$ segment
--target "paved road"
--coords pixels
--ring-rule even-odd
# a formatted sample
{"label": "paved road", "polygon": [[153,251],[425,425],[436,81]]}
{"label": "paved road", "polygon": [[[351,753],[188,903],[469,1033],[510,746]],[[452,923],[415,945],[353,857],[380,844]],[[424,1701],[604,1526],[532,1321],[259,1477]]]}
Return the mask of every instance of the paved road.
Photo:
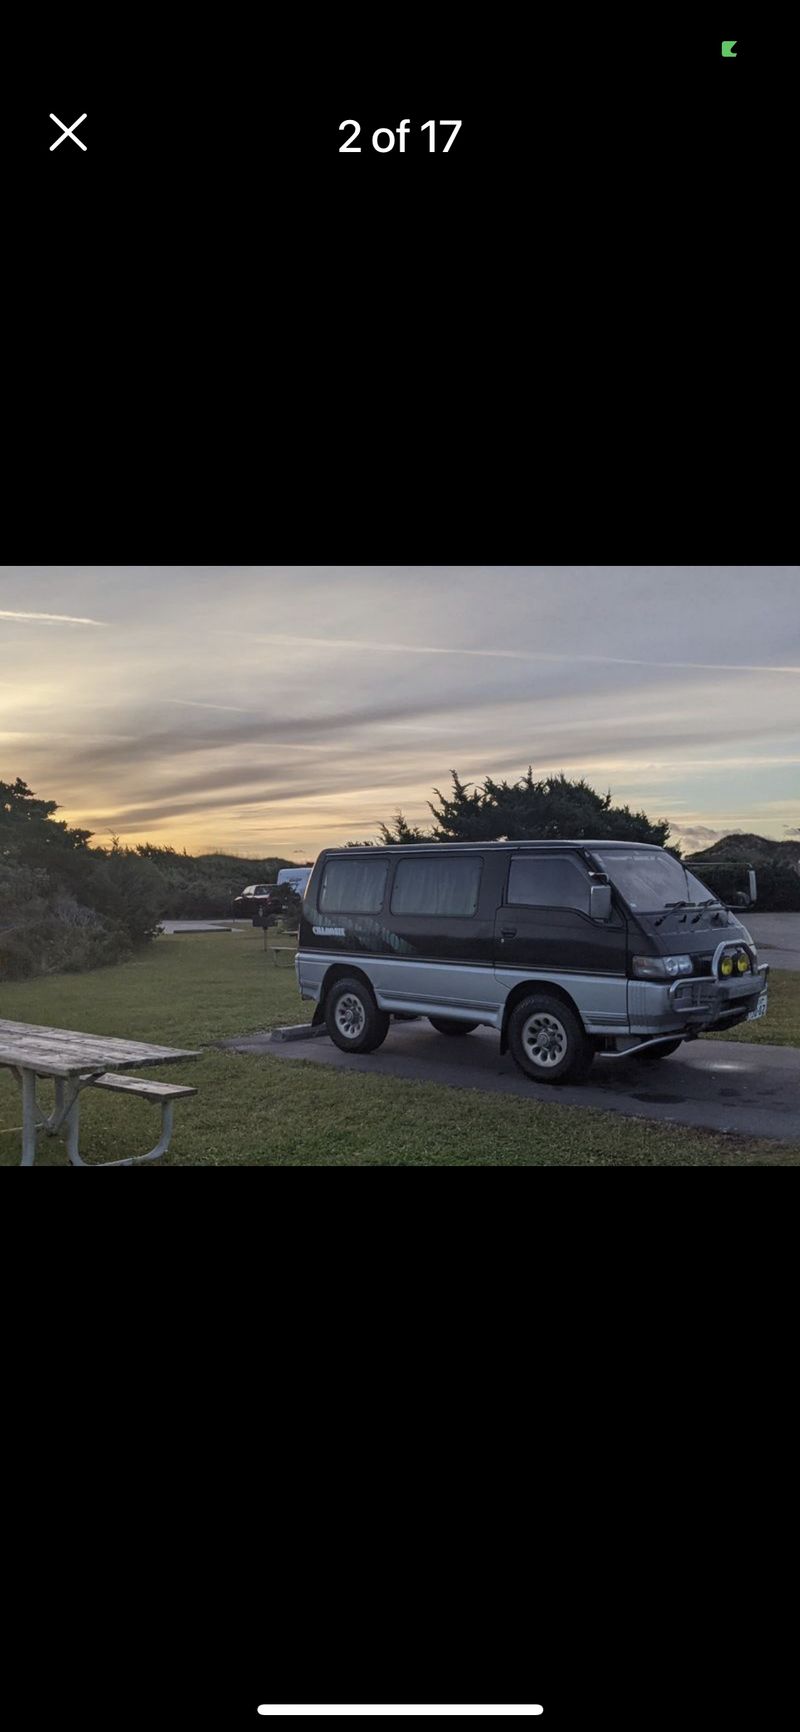
{"label": "paved road", "polygon": [[613,1061],[597,1058],[586,1083],[578,1088],[536,1084],[522,1075],[508,1054],[500,1057],[498,1036],[483,1028],[464,1038],[451,1039],[437,1034],[425,1020],[393,1023],[384,1045],[373,1055],[345,1055],[325,1036],[282,1043],[262,1034],[223,1044],[254,1053],[265,1053],[288,1062],[300,1060],[368,1073],[515,1095],[553,1103],[599,1108],[629,1115],[754,1136],[769,1137],[800,1145],[800,1050],[742,1043],[699,1041],[683,1045],[675,1054],[651,1066],[633,1060]]}
{"label": "paved road", "polygon": [[761,913],[742,910],[743,923],[751,933],[758,947],[760,958],[775,968],[800,971],[800,913],[791,912],[779,913]]}

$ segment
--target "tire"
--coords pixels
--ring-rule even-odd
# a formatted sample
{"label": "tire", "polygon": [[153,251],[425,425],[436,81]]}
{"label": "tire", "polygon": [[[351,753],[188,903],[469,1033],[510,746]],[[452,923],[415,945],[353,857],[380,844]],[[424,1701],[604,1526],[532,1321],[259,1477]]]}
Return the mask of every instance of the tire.
{"label": "tire", "polygon": [[469,1034],[481,1025],[476,1022],[463,1022],[456,1019],[436,1017],[429,1017],[429,1021],[434,1029],[441,1034],[447,1036],[463,1036]]}
{"label": "tire", "polygon": [[554,1084],[577,1083],[585,1077],[594,1057],[594,1049],[576,1013],[558,998],[543,992],[535,992],[521,1000],[511,1012],[507,1030],[508,1046],[516,1063],[526,1075],[539,1082]]}
{"label": "tire", "polygon": [[653,1062],[668,1057],[678,1049],[683,1043],[682,1039],[668,1040],[657,1047],[652,1047],[640,1052],[631,1053],[631,1057],[642,1063]]}
{"label": "tire", "polygon": [[390,1025],[390,1015],[379,1010],[369,987],[357,977],[347,977],[337,981],[325,997],[325,1023],[331,1039],[342,1051],[362,1053],[376,1050],[384,1041]]}

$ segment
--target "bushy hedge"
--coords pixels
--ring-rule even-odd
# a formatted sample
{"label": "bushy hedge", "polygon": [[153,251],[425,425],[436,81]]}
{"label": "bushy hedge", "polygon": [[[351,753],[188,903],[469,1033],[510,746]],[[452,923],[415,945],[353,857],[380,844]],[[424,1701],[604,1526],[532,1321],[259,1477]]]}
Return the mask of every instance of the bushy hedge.
{"label": "bushy hedge", "polygon": [[800,911],[800,875],[780,862],[766,862],[758,865],[756,869],[757,879],[757,896],[754,908],[758,911]]}
{"label": "bushy hedge", "polygon": [[137,846],[136,855],[154,864],[161,875],[164,889],[163,917],[171,919],[225,918],[231,915],[233,900],[251,883],[274,883],[279,869],[296,863],[275,856],[259,860],[217,853],[193,856],[168,848],[148,844]]}
{"label": "bushy hedge", "polygon": [[94,909],[79,902],[69,892],[54,890],[45,869],[12,865],[0,861],[0,978],[18,979],[58,972],[80,971],[123,960],[131,951],[131,940],[122,926],[107,921]]}
{"label": "bushy hedge", "polygon": [[114,849],[102,855],[95,854],[87,875],[83,893],[86,901],[104,917],[109,925],[120,929],[132,944],[144,943],[155,935],[163,918],[167,899],[167,888],[162,874],[152,862],[126,850]]}
{"label": "bushy hedge", "polygon": [[135,947],[153,939],[165,918],[230,915],[233,899],[250,882],[274,882],[280,866],[292,864],[279,858],[255,861],[219,854],[193,857],[170,848],[149,845],[127,848],[114,839],[111,849],[90,847],[91,833],[56,818],[57,802],[39,797],[19,776],[13,781],[0,780],[0,979],[92,968],[126,959]]}
{"label": "bushy hedge", "polygon": [[64,971],[79,971],[125,960],[135,948],[153,939],[165,918],[197,918],[230,915],[233,897],[249,882],[274,880],[277,871],[257,873],[252,866],[264,863],[213,860],[210,870],[203,870],[203,861],[180,855],[158,861],[141,851],[114,846],[110,849],[50,850],[46,865],[33,864],[17,855],[0,853],[0,979],[17,979]]}

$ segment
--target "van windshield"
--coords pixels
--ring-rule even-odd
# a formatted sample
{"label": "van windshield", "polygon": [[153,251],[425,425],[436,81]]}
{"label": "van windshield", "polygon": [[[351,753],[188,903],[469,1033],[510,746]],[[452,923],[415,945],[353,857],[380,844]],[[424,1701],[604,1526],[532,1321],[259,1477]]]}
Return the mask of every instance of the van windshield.
{"label": "van windshield", "polygon": [[676,905],[693,906],[715,903],[716,899],[705,885],[668,853],[632,849],[628,851],[611,851],[593,850],[593,854],[631,909],[652,912]]}

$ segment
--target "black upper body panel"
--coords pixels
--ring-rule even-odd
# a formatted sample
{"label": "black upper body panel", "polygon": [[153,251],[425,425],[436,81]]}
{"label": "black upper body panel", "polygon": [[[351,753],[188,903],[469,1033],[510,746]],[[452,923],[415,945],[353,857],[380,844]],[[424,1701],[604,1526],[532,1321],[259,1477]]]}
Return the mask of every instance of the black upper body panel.
{"label": "black upper body panel", "polygon": [[[509,968],[544,967],[570,972],[627,973],[631,953],[656,955],[691,954],[700,973],[721,942],[745,942],[748,935],[734,914],[720,905],[688,909],[632,910],[615,888],[610,922],[589,917],[588,883],[603,877],[593,851],[631,850],[631,843],[554,840],[550,842],[421,845],[323,851],[315,863],[303,901],[299,938],[300,950],[413,958]],[[414,912],[414,870],[403,863],[417,861],[416,876],[423,882],[426,861],[457,860],[453,873],[453,896],[462,903],[458,913]],[[572,894],[542,907],[521,902],[514,886],[524,883],[524,868],[511,869],[513,861],[550,858],[553,870],[577,888]],[[346,908],[348,881],[356,887],[352,900],[361,902],[358,908]],[[349,869],[342,874],[337,865],[347,862]],[[634,844],[638,853],[651,845]],[[333,862],[338,871],[325,873]],[[588,889],[583,903],[581,885]],[[653,855],[664,851],[652,845]]]}

